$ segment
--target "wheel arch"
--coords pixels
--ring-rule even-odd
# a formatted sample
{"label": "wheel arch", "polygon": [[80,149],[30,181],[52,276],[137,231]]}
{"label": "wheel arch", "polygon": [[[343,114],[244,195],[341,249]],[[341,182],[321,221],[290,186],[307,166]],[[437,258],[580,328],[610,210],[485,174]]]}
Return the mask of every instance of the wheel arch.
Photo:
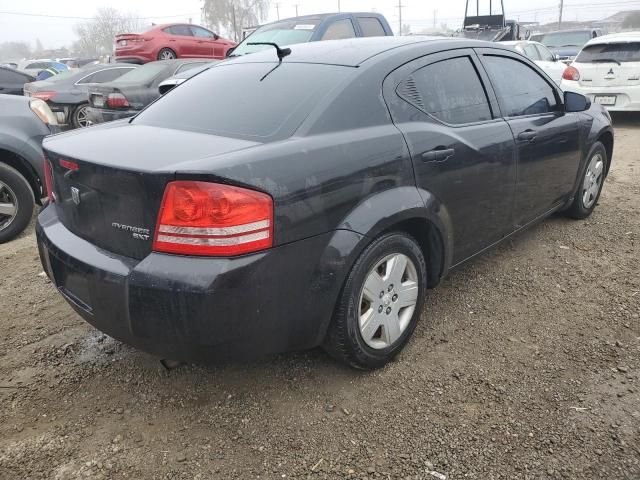
{"label": "wheel arch", "polygon": [[607,156],[607,163],[606,168],[605,175],[608,175],[612,161],[614,142],[614,137],[613,132],[609,130],[605,130],[598,135],[596,141],[600,141],[604,145]]}
{"label": "wheel arch", "polygon": [[0,162],[5,163],[19,172],[28,182],[33,192],[35,200],[38,205],[42,205],[41,201],[44,191],[44,186],[42,185],[38,174],[31,164],[20,155],[13,151],[0,146]]}

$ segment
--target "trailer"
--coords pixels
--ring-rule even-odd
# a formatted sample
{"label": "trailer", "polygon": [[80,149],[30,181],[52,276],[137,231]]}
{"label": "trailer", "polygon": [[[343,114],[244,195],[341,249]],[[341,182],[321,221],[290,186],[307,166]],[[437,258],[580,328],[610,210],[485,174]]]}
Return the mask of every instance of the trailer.
{"label": "trailer", "polygon": [[488,14],[480,15],[480,0],[475,0],[476,7],[474,16],[469,14],[469,4],[470,0],[466,0],[465,15],[460,36],[472,39],[477,39],[496,42],[528,39],[530,33],[528,29],[522,26],[516,20],[506,20],[504,10],[504,1],[500,0],[501,14],[493,14],[493,0],[489,0],[489,5]]}

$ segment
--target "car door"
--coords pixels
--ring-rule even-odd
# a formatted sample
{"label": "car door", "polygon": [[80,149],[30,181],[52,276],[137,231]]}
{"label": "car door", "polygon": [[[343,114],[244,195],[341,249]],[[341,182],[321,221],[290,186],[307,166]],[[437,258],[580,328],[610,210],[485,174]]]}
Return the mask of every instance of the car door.
{"label": "car door", "polygon": [[559,85],[561,81],[563,72],[566,68],[566,64],[560,62],[554,54],[542,44],[536,44],[535,47],[538,51],[541,59],[538,63],[557,85]]}
{"label": "car door", "polygon": [[511,220],[516,174],[513,138],[508,124],[500,117],[495,97],[490,88],[485,88],[487,80],[471,48],[429,55],[415,60],[391,73],[384,82],[383,92],[395,123],[405,137],[411,154],[418,187],[436,197],[446,211],[451,223],[454,249],[453,262],[458,263],[494,243],[511,231]]}
{"label": "car door", "polygon": [[510,126],[516,143],[517,163],[516,205],[514,214],[515,226],[519,228],[563,203],[571,194],[580,164],[579,125],[576,114],[564,112],[560,90],[534,67],[521,57],[503,50],[491,49],[477,49],[496,94],[502,115]]}
{"label": "car door", "polygon": [[180,58],[189,57],[197,57],[198,48],[196,39],[193,36],[190,27],[187,25],[174,25],[165,30],[165,33],[168,33],[169,44],[168,47],[174,49]]}
{"label": "car door", "polygon": [[197,56],[205,58],[222,58],[224,55],[222,43],[216,41],[214,33],[208,30],[198,26],[191,25],[190,28],[197,44]]}

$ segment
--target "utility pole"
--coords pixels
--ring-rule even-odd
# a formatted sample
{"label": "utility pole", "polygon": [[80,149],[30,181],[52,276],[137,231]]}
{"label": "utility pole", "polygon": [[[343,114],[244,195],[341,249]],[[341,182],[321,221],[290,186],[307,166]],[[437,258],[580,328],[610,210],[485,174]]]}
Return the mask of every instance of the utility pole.
{"label": "utility pole", "polygon": [[433,27],[434,31],[436,29],[437,19],[437,14],[438,10],[434,9],[433,12]]}
{"label": "utility pole", "polygon": [[338,0],[338,12],[341,12],[341,2],[342,1]]}
{"label": "utility pole", "polygon": [[235,6],[236,5],[232,6],[232,20],[234,32],[234,37],[236,42],[240,41],[239,40],[238,35],[237,22],[236,15]]}
{"label": "utility pole", "polygon": [[399,19],[399,31],[398,35],[402,35],[402,11],[403,5],[401,4],[401,0],[398,0]]}
{"label": "utility pole", "polygon": [[296,17],[299,16],[298,11],[298,4],[295,4]]}
{"label": "utility pole", "polygon": [[277,3],[276,2],[275,6],[277,14],[277,19],[280,20],[279,5],[281,4]]}
{"label": "utility pole", "polygon": [[563,1],[565,0],[560,0],[559,9],[559,13],[558,28],[561,28],[562,23],[563,7]]}

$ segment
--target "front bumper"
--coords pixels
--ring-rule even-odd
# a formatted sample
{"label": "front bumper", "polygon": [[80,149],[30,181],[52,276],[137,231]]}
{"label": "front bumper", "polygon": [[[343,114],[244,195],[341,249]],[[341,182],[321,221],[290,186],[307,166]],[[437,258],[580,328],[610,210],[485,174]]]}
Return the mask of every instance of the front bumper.
{"label": "front bumper", "polygon": [[135,115],[140,112],[137,110],[112,110],[100,108],[88,107],[87,110],[87,117],[89,121],[93,124],[103,123],[127,118],[131,117]]}
{"label": "front bumper", "polygon": [[601,96],[616,97],[615,105],[602,105],[609,111],[640,111],[640,85],[622,86],[588,86],[582,85],[577,81],[568,81],[563,79],[560,85],[563,91],[570,91],[587,96],[595,104],[595,96]]}
{"label": "front bumper", "polygon": [[54,203],[45,208],[39,215],[36,229],[39,252],[45,270],[61,294],[79,315],[98,329],[119,340],[165,358],[199,361],[259,358],[268,354],[314,347],[322,341],[349,263],[348,258],[363,237],[350,231],[333,232],[277,247],[261,253],[232,258],[205,258],[151,253],[141,261],[107,252],[73,234],[59,221]]}

